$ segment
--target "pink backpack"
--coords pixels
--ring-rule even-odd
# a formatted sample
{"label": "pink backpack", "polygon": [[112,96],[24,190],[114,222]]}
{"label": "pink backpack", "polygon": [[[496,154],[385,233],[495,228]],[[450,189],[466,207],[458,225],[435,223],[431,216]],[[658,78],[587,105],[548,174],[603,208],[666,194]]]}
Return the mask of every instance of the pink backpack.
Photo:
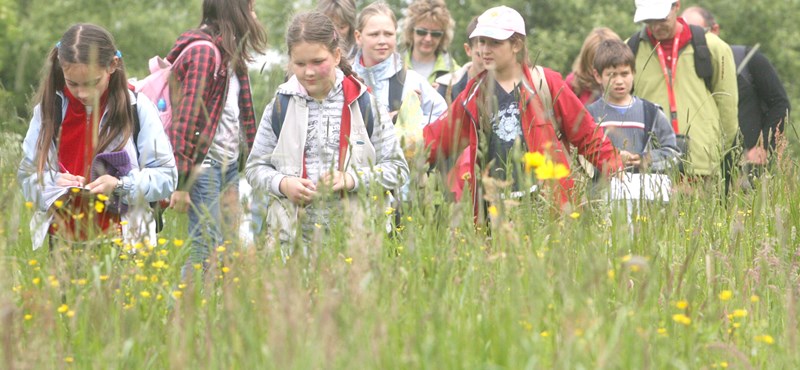
{"label": "pink backpack", "polygon": [[[149,60],[149,65],[150,75],[141,80],[132,83],[135,92],[144,94],[157,106],[164,130],[168,132],[172,122],[172,111],[170,95],[170,80],[173,64],[159,56],[155,56]],[[214,78],[216,79],[219,75],[219,70],[221,66],[221,55],[219,50],[212,42],[204,40],[200,40],[192,42],[186,46],[175,60],[176,65],[181,58],[190,48],[201,45],[209,46],[213,48],[215,55],[215,67]]]}

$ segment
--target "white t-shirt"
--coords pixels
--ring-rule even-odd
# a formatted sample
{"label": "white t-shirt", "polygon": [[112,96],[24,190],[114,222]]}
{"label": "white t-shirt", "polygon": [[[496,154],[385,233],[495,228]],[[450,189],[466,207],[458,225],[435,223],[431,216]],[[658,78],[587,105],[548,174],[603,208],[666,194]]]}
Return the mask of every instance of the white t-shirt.
{"label": "white t-shirt", "polygon": [[239,101],[240,83],[235,73],[232,69],[229,74],[230,78],[226,99],[219,123],[207,156],[212,159],[222,163],[230,163],[238,159],[240,138],[239,136],[240,130],[239,113],[240,115]]}

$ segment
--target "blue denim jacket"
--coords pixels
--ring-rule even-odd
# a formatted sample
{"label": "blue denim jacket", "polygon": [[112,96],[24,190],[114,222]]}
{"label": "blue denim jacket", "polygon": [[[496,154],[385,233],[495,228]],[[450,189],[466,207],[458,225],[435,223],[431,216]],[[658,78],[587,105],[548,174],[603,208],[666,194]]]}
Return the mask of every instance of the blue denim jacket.
{"label": "blue denim jacket", "polygon": [[[148,203],[168,198],[175,189],[177,182],[177,171],[172,149],[168,138],[163,128],[155,105],[142,95],[130,94],[132,105],[135,101],[140,124],[140,130],[137,141],[138,149],[134,147],[134,141],[130,138],[123,148],[138,164],[123,179],[122,202],[128,204],[132,209],[149,207]],[[59,197],[66,193],[67,188],[55,185],[59,172],[56,144],[51,145],[45,171],[41,174],[37,172],[36,163],[38,154],[36,148],[41,126],[41,110],[37,104],[34,110],[28,131],[22,145],[23,155],[17,175],[25,199],[33,203],[35,212],[31,228],[32,236],[48,228],[52,217],[47,217],[46,212]],[[66,115],[68,100],[62,94],[62,117]],[[107,111],[103,113],[100,122],[101,128],[105,123]],[[108,149],[118,146],[113,141]],[[41,245],[34,240],[34,249]]]}

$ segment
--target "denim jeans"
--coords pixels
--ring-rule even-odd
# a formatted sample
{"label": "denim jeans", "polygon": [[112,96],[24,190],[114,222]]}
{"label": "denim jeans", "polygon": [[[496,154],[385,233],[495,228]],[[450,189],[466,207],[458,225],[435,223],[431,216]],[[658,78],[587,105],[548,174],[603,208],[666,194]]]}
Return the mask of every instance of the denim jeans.
{"label": "denim jeans", "polygon": [[183,273],[184,276],[187,269],[196,264],[203,264],[204,268],[207,267],[207,260],[212,250],[223,244],[227,240],[231,240],[237,236],[239,211],[238,196],[238,186],[239,180],[238,161],[224,165],[214,160],[206,159],[201,166],[200,172],[190,191],[192,205],[189,211],[189,234],[191,241],[191,252]]}

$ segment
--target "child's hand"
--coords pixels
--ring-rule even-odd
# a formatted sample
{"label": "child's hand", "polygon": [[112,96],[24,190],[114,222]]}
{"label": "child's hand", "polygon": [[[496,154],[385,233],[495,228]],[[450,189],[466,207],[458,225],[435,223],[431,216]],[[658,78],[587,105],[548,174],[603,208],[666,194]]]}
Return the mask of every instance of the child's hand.
{"label": "child's hand", "polygon": [[638,154],[634,154],[624,150],[620,150],[620,157],[622,160],[625,166],[630,166],[639,167],[641,164],[641,156]]}
{"label": "child's hand", "polygon": [[120,180],[118,178],[108,175],[103,175],[94,181],[86,185],[86,188],[89,189],[91,194],[100,194],[111,195]]}
{"label": "child's hand", "polygon": [[320,178],[320,182],[329,186],[330,186],[332,191],[344,190],[348,191],[352,190],[355,186],[355,182],[351,175],[345,172],[339,171],[335,171],[326,173]]}
{"label": "child's hand", "polygon": [[192,205],[190,193],[187,191],[182,191],[176,190],[171,195],[169,204],[169,208],[173,209],[178,212],[182,213],[186,213],[191,205]]}
{"label": "child's hand", "polygon": [[282,179],[279,186],[280,192],[290,200],[294,205],[301,205],[309,203],[316,194],[316,186],[311,180],[297,177],[291,177],[287,176]]}
{"label": "child's hand", "polygon": [[764,148],[760,146],[756,146],[751,149],[746,151],[745,158],[746,162],[759,165],[763,165],[767,164],[768,154]]}
{"label": "child's hand", "polygon": [[83,187],[87,180],[84,177],[62,172],[56,179],[56,185],[63,187]]}

